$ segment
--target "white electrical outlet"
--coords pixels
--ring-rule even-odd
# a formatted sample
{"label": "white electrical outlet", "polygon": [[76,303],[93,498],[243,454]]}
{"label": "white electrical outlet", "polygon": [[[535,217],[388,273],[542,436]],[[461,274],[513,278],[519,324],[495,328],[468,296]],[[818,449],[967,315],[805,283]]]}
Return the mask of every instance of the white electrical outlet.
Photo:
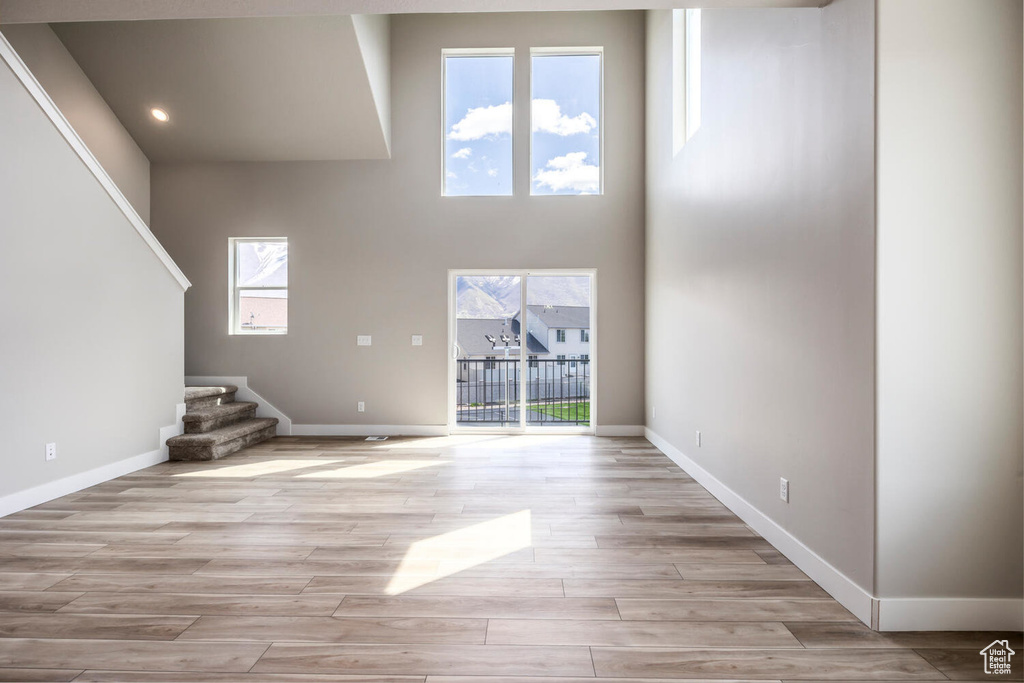
{"label": "white electrical outlet", "polygon": [[789,483],[788,479],[784,478],[780,478],[780,487],[779,492],[780,498],[784,503],[789,503]]}
{"label": "white electrical outlet", "polygon": [[357,335],[357,346],[372,346],[372,335]]}
{"label": "white electrical outlet", "polygon": [[411,340],[412,346],[423,346],[423,335],[412,335]]}
{"label": "white electrical outlet", "polygon": [[697,447],[701,447],[701,433],[698,429],[696,432],[695,439],[696,445]]}
{"label": "white electrical outlet", "polygon": [[57,457],[56,443],[48,443],[45,447],[45,460],[50,461],[55,460]]}
{"label": "white electrical outlet", "polygon": [[365,402],[361,401],[360,400],[357,404],[357,411],[360,412],[365,412]]}

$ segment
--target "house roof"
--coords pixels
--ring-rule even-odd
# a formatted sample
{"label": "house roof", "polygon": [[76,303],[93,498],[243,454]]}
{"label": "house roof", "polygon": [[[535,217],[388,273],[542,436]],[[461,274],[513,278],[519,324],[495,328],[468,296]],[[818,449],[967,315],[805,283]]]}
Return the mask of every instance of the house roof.
{"label": "house roof", "polygon": [[[518,319],[486,319],[458,318],[457,323],[457,332],[458,344],[464,354],[472,356],[483,355],[495,355],[499,353],[492,349],[491,342],[487,340],[487,335],[491,335],[499,340],[498,344],[502,345],[499,338],[503,331],[510,336],[520,334],[520,323]],[[532,335],[527,335],[527,353],[532,354],[547,354],[549,350]],[[508,327],[504,324],[506,320],[510,321]]]}
{"label": "house roof", "polygon": [[534,314],[546,325],[550,328],[565,328],[590,329],[590,308],[585,306],[559,306],[527,305],[528,311]]}

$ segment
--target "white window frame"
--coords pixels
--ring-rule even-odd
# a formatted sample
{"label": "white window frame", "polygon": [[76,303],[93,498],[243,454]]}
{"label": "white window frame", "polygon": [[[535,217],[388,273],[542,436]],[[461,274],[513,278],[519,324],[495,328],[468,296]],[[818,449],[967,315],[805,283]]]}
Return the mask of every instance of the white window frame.
{"label": "white window frame", "polygon": [[555,329],[556,334],[555,343],[566,343],[567,338],[565,329]]}
{"label": "white window frame", "polygon": [[672,39],[673,155],[678,154],[689,140],[694,136],[701,125],[702,99],[702,15],[700,9],[674,9]]}
{"label": "white window frame", "polygon": [[[457,363],[461,357],[462,351],[458,344],[457,327],[457,285],[459,277],[486,276],[518,276],[520,280],[521,301],[528,301],[528,278],[535,276],[587,276],[590,280],[590,316],[588,328],[592,330],[599,329],[598,321],[600,281],[597,268],[569,268],[565,269],[448,269],[448,341],[450,351],[448,365],[448,432],[454,434],[596,434],[597,425],[601,424],[600,412],[600,335],[593,336],[590,345],[590,424],[586,426],[570,426],[562,427],[530,425],[527,420],[527,411],[521,411],[519,424],[498,428],[466,427],[458,425],[456,405]],[[529,372],[519,372],[520,396],[528,396],[528,382],[537,375]],[[519,350],[513,352],[521,362],[528,361],[527,347],[524,343]]]}
{"label": "white window frame", "polygon": [[[515,132],[516,128],[515,63],[515,48],[444,48],[441,52],[441,149],[442,163],[440,181],[440,195],[445,198],[470,199],[481,197],[510,197],[515,195],[516,175]],[[512,56],[512,94],[511,99],[513,119],[511,136],[512,164],[510,183],[510,192],[506,194],[466,195],[447,195],[446,190],[447,168],[448,157],[446,141],[448,132],[447,127],[447,57],[498,57],[500,56]]]}
{"label": "white window frame", "polygon": [[[529,168],[528,176],[529,195],[535,197],[546,196],[604,196],[605,160],[605,128],[604,113],[605,109],[604,86],[604,46],[588,46],[586,47],[553,47],[531,48],[530,53],[530,81],[528,94],[530,106],[528,114],[530,123],[529,128]],[[599,140],[599,187],[598,192],[592,195],[560,195],[552,193],[534,194],[533,180],[534,164],[532,118],[532,102],[534,98],[533,87],[533,60],[534,56],[599,56],[599,109],[598,114]]]}
{"label": "white window frame", "polygon": [[240,244],[252,243],[280,242],[287,245],[288,237],[246,237],[244,238],[229,238],[229,260],[228,265],[229,283],[229,335],[278,336],[287,335],[290,323],[286,325],[285,330],[272,330],[250,329],[241,327],[240,312],[240,299],[242,291],[288,291],[288,285],[283,286],[241,287],[237,284],[239,279],[238,268],[237,249]]}
{"label": "white window frame", "polygon": [[580,343],[589,343],[590,336],[589,329],[580,329]]}

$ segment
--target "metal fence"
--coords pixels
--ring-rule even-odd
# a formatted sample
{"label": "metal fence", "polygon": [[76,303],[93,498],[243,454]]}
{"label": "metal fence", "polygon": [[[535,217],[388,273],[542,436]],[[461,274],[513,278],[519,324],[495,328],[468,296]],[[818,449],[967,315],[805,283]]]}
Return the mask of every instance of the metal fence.
{"label": "metal fence", "polygon": [[[526,360],[526,391],[525,400],[526,420],[528,424],[589,425],[590,385],[590,359],[541,360]],[[490,423],[499,425],[518,424],[521,399],[522,362],[517,359],[474,360],[458,360],[456,392],[457,423]]]}

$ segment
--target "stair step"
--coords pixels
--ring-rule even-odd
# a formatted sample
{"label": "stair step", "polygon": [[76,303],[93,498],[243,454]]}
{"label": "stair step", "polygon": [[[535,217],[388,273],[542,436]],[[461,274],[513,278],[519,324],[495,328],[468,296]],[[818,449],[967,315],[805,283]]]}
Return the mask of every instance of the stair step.
{"label": "stair step", "polygon": [[245,420],[254,418],[258,404],[253,402],[245,402],[233,401],[225,404],[201,408],[187,413],[183,416],[184,430],[186,434],[203,434]]}
{"label": "stair step", "polygon": [[259,443],[275,436],[278,422],[277,418],[252,418],[204,433],[196,434],[184,434],[170,438],[167,442],[170,460],[211,460],[220,458],[254,444]]}
{"label": "stair step", "polygon": [[184,397],[187,412],[234,402],[238,387],[233,385],[223,385],[221,386],[199,386],[185,387]]}

